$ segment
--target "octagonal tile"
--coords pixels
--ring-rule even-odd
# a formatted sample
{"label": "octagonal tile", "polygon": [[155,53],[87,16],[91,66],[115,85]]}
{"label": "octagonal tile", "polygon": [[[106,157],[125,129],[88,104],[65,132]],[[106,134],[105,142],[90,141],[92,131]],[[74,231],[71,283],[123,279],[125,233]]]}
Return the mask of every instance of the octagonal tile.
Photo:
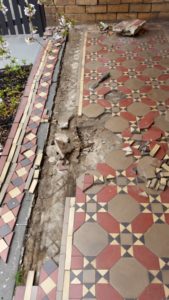
{"label": "octagonal tile", "polygon": [[131,156],[125,156],[125,152],[122,150],[113,150],[113,151],[106,155],[106,163],[110,166],[116,170],[124,170],[128,168],[133,162],[133,157]]}
{"label": "octagonal tile", "polygon": [[97,52],[101,50],[103,48],[101,46],[97,44],[98,45],[91,45],[87,47],[87,52],[90,52],[88,53],[93,52]]}
{"label": "octagonal tile", "polygon": [[134,59],[131,60],[127,60],[122,63],[123,65],[124,66],[128,68],[136,68],[140,63],[141,62]]}
{"label": "octagonal tile", "polygon": [[105,124],[105,128],[110,130],[111,131],[115,133],[120,133],[129,127],[129,122],[123,118],[119,116],[115,116],[117,117],[110,117]]}
{"label": "octagonal tile", "polygon": [[80,229],[77,230],[74,235],[74,245],[79,249],[81,253],[87,256],[96,256],[105,248],[108,243],[108,236],[104,229],[100,228],[102,227],[97,224],[92,222],[90,223],[86,223],[81,226]]}
{"label": "octagonal tile", "polygon": [[101,68],[103,64],[101,62],[97,61],[90,61],[88,62],[87,62],[85,66],[90,69],[95,70],[99,68],[100,66]]}
{"label": "octagonal tile", "polygon": [[150,77],[154,77],[152,78],[160,76],[162,74],[162,70],[155,68],[146,68],[142,73],[142,74]]}
{"label": "octagonal tile", "polygon": [[146,84],[142,81],[138,79],[132,78],[133,79],[129,79],[129,80],[125,82],[125,87],[126,85],[129,89],[134,90],[138,90]]}
{"label": "octagonal tile", "polygon": [[120,222],[131,222],[140,212],[140,208],[138,203],[132,197],[127,194],[120,194],[116,196],[109,202],[108,206],[108,210],[111,215],[117,220]]}
{"label": "octagonal tile", "polygon": [[131,298],[138,298],[143,291],[149,283],[148,274],[147,270],[134,258],[121,258],[112,268],[110,271],[110,282],[113,287],[126,299]]}
{"label": "octagonal tile", "polygon": [[161,257],[168,257],[169,259],[169,225],[167,224],[153,224],[151,228],[145,233],[145,245],[154,253],[158,256]]}
{"label": "octagonal tile", "polygon": [[97,104],[91,104],[87,106],[88,107],[83,108],[83,115],[84,113],[87,117],[92,118],[96,118],[102,114],[104,113],[104,108],[101,106]]}
{"label": "octagonal tile", "polygon": [[148,96],[153,100],[157,102],[165,102],[168,98],[168,91],[163,90],[159,89],[152,89],[149,93],[148,91]]}
{"label": "octagonal tile", "polygon": [[161,130],[169,132],[169,121],[166,120],[165,116],[158,116],[155,120],[155,126],[161,129]]}
{"label": "octagonal tile", "polygon": [[133,103],[127,107],[127,110],[131,113],[136,116],[143,116],[147,114],[150,110],[150,109],[146,104],[138,102],[135,102]]}
{"label": "octagonal tile", "polygon": [[142,157],[139,161],[137,167],[138,172],[140,176],[146,177],[148,179],[156,177],[156,175],[155,171],[156,167],[160,167],[160,161],[159,161],[155,158],[150,157],[148,156],[144,156],[146,157]]}

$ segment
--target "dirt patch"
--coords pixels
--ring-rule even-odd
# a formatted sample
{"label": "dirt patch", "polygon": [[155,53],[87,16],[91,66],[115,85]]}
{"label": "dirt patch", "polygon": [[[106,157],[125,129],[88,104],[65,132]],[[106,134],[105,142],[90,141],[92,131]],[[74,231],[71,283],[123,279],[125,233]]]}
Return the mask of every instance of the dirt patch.
{"label": "dirt patch", "polygon": [[[79,97],[79,81],[81,68],[79,64],[82,60],[81,56],[82,52],[84,34],[82,30],[76,29],[70,34],[70,38],[66,48],[60,83],[55,102],[48,141],[48,146],[54,145],[55,133],[66,133],[68,136],[73,147],[72,151],[66,156],[67,164],[64,170],[59,171],[56,163],[51,162],[49,152],[45,157],[38,188],[37,195],[25,242],[25,253],[23,261],[23,267],[26,275],[29,269],[39,270],[43,260],[47,257],[53,258],[57,264],[59,261],[59,256],[63,223],[64,207],[66,197],[74,197],[75,193],[76,179],[79,175],[87,170],[95,169],[96,163],[104,161],[104,156],[112,149],[118,148],[121,142],[120,139],[104,128],[104,124],[110,114],[105,114],[97,119],[87,119],[85,116],[81,117],[77,117],[77,105]],[[60,129],[58,120],[64,116],[65,112],[69,112],[70,117],[68,129]]]}
{"label": "dirt patch", "polygon": [[6,140],[14,119],[20,100],[21,96],[26,84],[27,79],[29,75],[31,68],[31,66],[20,66],[14,63],[10,65],[12,66],[7,67],[4,69],[0,70],[0,144],[4,146]]}

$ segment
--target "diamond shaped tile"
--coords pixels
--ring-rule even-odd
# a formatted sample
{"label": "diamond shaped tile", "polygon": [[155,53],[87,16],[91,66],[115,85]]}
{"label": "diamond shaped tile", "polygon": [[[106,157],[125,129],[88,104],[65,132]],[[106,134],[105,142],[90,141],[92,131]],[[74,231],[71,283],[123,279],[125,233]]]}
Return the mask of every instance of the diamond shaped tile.
{"label": "diamond shaped tile", "polygon": [[134,90],[138,90],[146,84],[142,81],[136,78],[131,78],[133,79],[130,79],[125,82],[125,87],[126,85],[129,89]]}
{"label": "diamond shaped tile", "polygon": [[55,287],[56,289],[56,283],[49,277],[41,283],[40,286],[46,294],[47,296]]}
{"label": "diamond shaped tile", "polygon": [[2,239],[0,239],[0,253],[4,251],[4,250],[8,248],[8,247],[4,240]]}
{"label": "diamond shaped tile", "polygon": [[15,220],[15,217],[11,211],[9,211],[7,212],[1,216],[2,220],[6,223],[8,223]]}
{"label": "diamond shaped tile", "polygon": [[11,198],[14,198],[20,195],[21,193],[21,192],[18,187],[15,187],[15,188],[10,191],[9,192],[9,196],[10,194]]}

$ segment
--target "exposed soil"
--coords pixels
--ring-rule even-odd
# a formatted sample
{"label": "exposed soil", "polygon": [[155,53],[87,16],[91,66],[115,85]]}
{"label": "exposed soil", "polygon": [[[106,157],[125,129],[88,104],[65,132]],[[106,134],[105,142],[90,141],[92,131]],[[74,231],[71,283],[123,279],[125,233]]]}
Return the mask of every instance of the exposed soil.
{"label": "exposed soil", "polygon": [[[77,105],[79,98],[79,84],[81,67],[78,63],[82,61],[82,51],[84,34],[82,29],[76,29],[71,34],[66,48],[59,87],[55,101],[55,105],[53,113],[48,141],[48,146],[53,145],[56,132],[64,133],[69,137],[72,150],[66,157],[69,163],[64,171],[58,172],[56,165],[49,162],[50,157],[49,152],[45,157],[38,188],[37,195],[25,242],[25,252],[23,260],[23,268],[26,275],[29,270],[34,270],[39,271],[41,264],[46,257],[53,258],[57,264],[59,261],[59,256],[63,223],[64,205],[66,197],[75,197],[76,178],[81,174],[87,170],[92,172],[97,162],[103,161],[106,154],[111,149],[118,148],[121,140],[104,128],[103,124],[109,115],[105,114],[96,120],[83,117],[77,117]],[[63,116],[66,112],[70,112],[73,116],[70,121],[69,129],[60,129],[58,125],[58,119]]]}
{"label": "exposed soil", "polygon": [[14,119],[22,94],[26,84],[27,79],[29,75],[31,68],[31,66],[15,66],[11,68],[9,67],[8,67],[4,69],[0,70],[0,145],[4,146],[6,140]]}

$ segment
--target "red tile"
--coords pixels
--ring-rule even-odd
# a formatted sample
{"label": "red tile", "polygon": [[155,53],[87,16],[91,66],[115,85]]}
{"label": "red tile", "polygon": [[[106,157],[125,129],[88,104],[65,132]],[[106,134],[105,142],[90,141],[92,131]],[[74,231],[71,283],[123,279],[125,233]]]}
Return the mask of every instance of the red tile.
{"label": "red tile", "polygon": [[94,182],[94,179],[92,175],[86,174],[84,177],[84,185],[83,190],[85,190],[92,186]]}
{"label": "red tile", "polygon": [[106,177],[106,176],[110,175],[115,176],[116,174],[115,170],[110,167],[110,166],[105,163],[98,163],[96,167],[96,168],[102,175]]}
{"label": "red tile", "polygon": [[165,213],[165,221],[168,225],[169,223],[169,213]]}
{"label": "red tile", "polygon": [[42,266],[39,277],[39,284],[42,283],[46,278],[47,280],[48,274],[44,271],[43,266]]}
{"label": "red tile", "polygon": [[154,141],[152,141],[149,145],[151,151],[156,144],[160,145],[160,149],[158,151],[155,156],[157,159],[162,160],[166,154],[168,149],[168,147],[167,143],[158,143]]}
{"label": "red tile", "polygon": [[105,108],[110,108],[113,106],[111,106],[110,102],[106,101],[108,100],[102,99],[100,100],[98,100],[97,103]]}
{"label": "red tile", "polygon": [[69,292],[69,296],[70,300],[71,298],[80,299],[78,298],[83,296],[83,286],[80,284],[72,284],[71,283]]}
{"label": "red tile", "polygon": [[164,300],[166,299],[163,286],[162,284],[150,284],[144,291],[138,299],[139,300]]}
{"label": "red tile", "polygon": [[138,125],[140,129],[145,129],[150,127],[154,122],[155,117],[158,115],[158,112],[150,112],[144,116],[141,120]]}
{"label": "red tile", "polygon": [[127,119],[129,121],[136,121],[136,117],[132,114],[128,112],[121,112],[120,115],[122,117],[125,119]]}
{"label": "red tile", "polygon": [[151,127],[153,128],[150,128],[147,132],[143,134],[143,140],[148,141],[158,140],[162,135],[164,135],[163,131],[160,129],[155,127]]}
{"label": "red tile", "polygon": [[97,213],[97,220],[101,227],[107,231],[108,233],[112,232],[113,233],[118,233],[120,229],[119,224],[109,213],[105,212],[103,213]]}
{"label": "red tile", "polygon": [[165,191],[160,194],[161,201],[164,203],[169,203],[169,189],[168,187]]}
{"label": "red tile", "polygon": [[50,273],[50,278],[56,283],[57,283],[58,277],[58,269],[56,269],[51,275]]}
{"label": "red tile", "polygon": [[57,290],[55,287],[47,296],[48,298],[46,299],[51,300],[56,300],[56,294]]}
{"label": "red tile", "polygon": [[10,233],[4,237],[4,239],[8,246],[10,246],[11,243],[14,235],[14,232],[12,232]]}
{"label": "red tile", "polygon": [[107,186],[102,188],[100,192],[97,194],[97,198],[98,202],[107,202],[111,200],[117,193],[117,187],[115,186],[107,185]]}
{"label": "red tile", "polygon": [[140,193],[143,192],[138,186],[129,186],[128,184],[128,192],[130,195],[131,196],[136,200],[137,200],[138,203],[149,203],[149,198],[145,196],[141,196]]}
{"label": "red tile", "polygon": [[109,269],[121,258],[121,254],[120,245],[108,245],[96,258],[96,265],[97,269]]}
{"label": "red tile", "polygon": [[82,254],[73,244],[72,247],[72,256],[78,257],[83,255]]}
{"label": "red tile", "polygon": [[71,269],[83,269],[83,258],[84,257],[80,256],[75,257],[77,256],[72,256],[71,263]]}
{"label": "red tile", "polygon": [[148,213],[144,214],[142,213],[136,217],[132,223],[132,232],[135,233],[144,233],[152,226],[153,222],[153,217],[151,213]]}
{"label": "red tile", "polygon": [[159,264],[159,260],[157,256],[154,254],[147,248],[143,245],[144,246],[140,245],[141,246],[134,245],[133,247],[134,257],[149,270],[159,270],[160,268]]}
{"label": "red tile", "polygon": [[5,251],[0,252],[0,257],[6,264],[7,261],[10,249],[9,247],[4,250]]}
{"label": "red tile", "polygon": [[169,86],[165,85],[161,85],[160,87],[162,90],[169,91]]}
{"label": "red tile", "polygon": [[133,169],[136,168],[136,164],[133,164],[127,168],[126,171],[126,176],[129,177],[136,177],[136,171]]}
{"label": "red tile", "polygon": [[76,202],[81,202],[79,203],[84,202],[86,201],[86,196],[81,190],[79,187],[76,187]]}
{"label": "red tile", "polygon": [[46,295],[42,289],[41,287],[38,287],[37,297],[36,300],[42,300]]}
{"label": "red tile", "polygon": [[[149,98],[146,97],[141,99],[142,103],[143,103],[149,106],[156,106],[156,101],[153,100]],[[157,111],[157,113],[158,113],[158,112]]]}
{"label": "red tile", "polygon": [[8,136],[8,138],[13,139],[15,135],[19,125],[19,123],[13,123],[12,127]]}
{"label": "red tile", "polygon": [[117,80],[117,82],[122,83],[126,82],[129,78],[129,76],[127,75],[124,75],[120,76]]}
{"label": "red tile", "polygon": [[16,287],[15,293],[15,297],[14,300],[19,300],[24,299],[24,296],[26,287],[22,286],[18,286],[20,287]]}
{"label": "red tile", "polygon": [[124,299],[113,287],[108,284],[96,284],[96,299],[99,300],[122,300]]}
{"label": "red tile", "polygon": [[83,212],[77,212],[76,214],[75,212],[74,223],[74,231],[76,231],[85,221],[85,213]]}
{"label": "red tile", "polygon": [[2,156],[4,156],[8,155],[13,141],[13,139],[8,138],[3,149]]}
{"label": "red tile", "polygon": [[123,99],[119,101],[120,108],[121,107],[126,107],[133,103],[133,102],[132,98],[125,98],[127,99]]}

